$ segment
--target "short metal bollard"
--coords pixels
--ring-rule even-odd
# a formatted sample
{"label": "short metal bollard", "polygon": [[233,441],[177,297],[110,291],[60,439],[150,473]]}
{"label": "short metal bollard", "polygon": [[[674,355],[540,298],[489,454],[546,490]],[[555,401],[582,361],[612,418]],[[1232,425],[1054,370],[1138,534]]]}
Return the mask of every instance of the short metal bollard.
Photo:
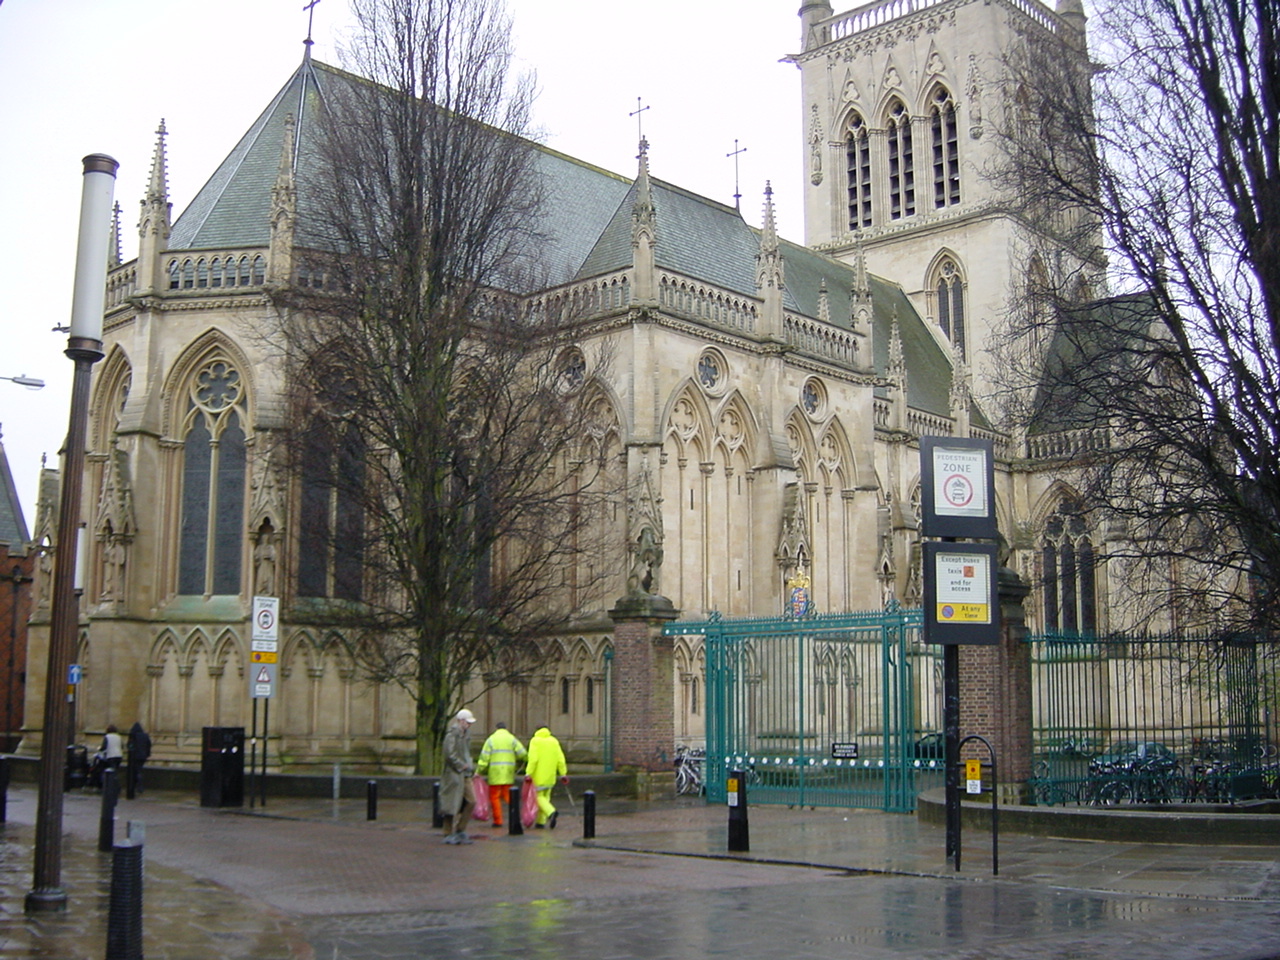
{"label": "short metal bollard", "polygon": [[442,828],[444,824],[443,816],[440,804],[440,785],[438,780],[433,782],[432,787],[432,827],[436,829]]}
{"label": "short metal bollard", "polygon": [[143,858],[144,845],[139,841],[128,841],[114,847],[110,892],[106,952],[106,960],[143,960],[142,940]]}
{"label": "short metal bollard", "polygon": [[99,852],[111,852],[114,846],[114,829],[115,811],[119,796],[120,789],[118,769],[109,767],[103,771],[102,784],[102,799],[99,830],[98,846]]}
{"label": "short metal bollard", "polygon": [[523,835],[524,831],[522,820],[522,808],[521,797],[522,789],[521,784],[517,782],[510,786],[508,806],[508,831],[510,836]]}
{"label": "short metal bollard", "polygon": [[729,775],[727,783],[727,793],[729,813],[728,824],[728,844],[727,849],[731,852],[749,852],[749,834],[746,780],[745,770],[734,770]]}
{"label": "short metal bollard", "polygon": [[366,820],[373,821],[377,819],[377,796],[378,792],[376,780],[368,780],[366,786],[366,791],[367,795],[366,800]]}
{"label": "short metal bollard", "polygon": [[583,792],[583,839],[595,839],[596,802],[596,795],[594,791],[588,790]]}

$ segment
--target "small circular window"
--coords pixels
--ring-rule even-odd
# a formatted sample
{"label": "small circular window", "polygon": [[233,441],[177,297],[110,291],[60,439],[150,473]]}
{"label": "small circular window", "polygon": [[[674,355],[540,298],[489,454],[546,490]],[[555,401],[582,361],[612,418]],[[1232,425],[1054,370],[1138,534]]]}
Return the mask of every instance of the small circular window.
{"label": "small circular window", "polygon": [[720,352],[713,350],[706,350],[699,359],[696,372],[698,383],[704,391],[710,394],[716,394],[722,392],[727,381],[727,364]]}
{"label": "small circular window", "polygon": [[809,417],[819,417],[825,409],[826,403],[826,392],[821,383],[815,379],[810,379],[801,387],[800,400],[801,407]]}
{"label": "small circular window", "polygon": [[559,374],[561,387],[567,391],[577,390],[586,380],[586,361],[582,353],[575,348],[564,352],[561,356],[559,362]]}

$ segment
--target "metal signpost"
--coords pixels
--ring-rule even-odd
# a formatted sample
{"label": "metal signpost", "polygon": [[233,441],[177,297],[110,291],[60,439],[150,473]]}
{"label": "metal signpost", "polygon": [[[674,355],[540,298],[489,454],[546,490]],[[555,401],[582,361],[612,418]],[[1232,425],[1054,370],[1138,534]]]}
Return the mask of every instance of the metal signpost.
{"label": "metal signpost", "polygon": [[[278,625],[279,597],[254,596],[251,635],[251,654],[249,668],[249,692],[253,703],[250,748],[250,807],[254,806],[256,796],[260,794],[261,803],[265,807],[266,795],[267,737],[270,699],[274,696],[279,657],[278,648]],[[263,714],[261,776],[257,776],[257,706],[259,700],[263,700]],[[255,791],[255,778],[259,789]]]}
{"label": "metal signpost", "polygon": [[959,644],[995,644],[999,642],[999,609],[996,578],[998,562],[995,544],[957,541],[994,541],[998,535],[994,504],[994,466],[992,441],[972,438],[924,437],[920,438],[922,491],[922,537],[935,539],[923,543],[924,617],[923,627],[925,642],[944,645],[943,683],[944,689],[943,718],[945,741],[946,857],[960,869],[960,760]]}

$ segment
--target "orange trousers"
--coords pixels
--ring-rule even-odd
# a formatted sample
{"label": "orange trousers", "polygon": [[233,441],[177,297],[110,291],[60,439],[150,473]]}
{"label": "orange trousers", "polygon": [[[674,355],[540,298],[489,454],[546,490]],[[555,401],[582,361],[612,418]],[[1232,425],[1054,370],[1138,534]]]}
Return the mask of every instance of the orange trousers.
{"label": "orange trousers", "polygon": [[492,813],[492,822],[495,827],[503,826],[503,813],[505,806],[509,801],[510,793],[510,785],[498,785],[490,784],[488,787]]}

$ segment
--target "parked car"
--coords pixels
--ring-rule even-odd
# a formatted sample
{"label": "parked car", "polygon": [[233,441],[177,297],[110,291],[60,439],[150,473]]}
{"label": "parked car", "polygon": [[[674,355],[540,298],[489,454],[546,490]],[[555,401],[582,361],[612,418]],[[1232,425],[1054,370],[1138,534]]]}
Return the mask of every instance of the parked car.
{"label": "parked car", "polygon": [[1176,752],[1163,743],[1152,741],[1123,740],[1115,742],[1103,752],[1092,758],[1090,762],[1090,770],[1103,769],[1128,770],[1155,768],[1171,768],[1177,764]]}
{"label": "parked car", "polygon": [[945,734],[936,732],[925,734],[915,742],[912,748],[912,756],[917,759],[945,759]]}

